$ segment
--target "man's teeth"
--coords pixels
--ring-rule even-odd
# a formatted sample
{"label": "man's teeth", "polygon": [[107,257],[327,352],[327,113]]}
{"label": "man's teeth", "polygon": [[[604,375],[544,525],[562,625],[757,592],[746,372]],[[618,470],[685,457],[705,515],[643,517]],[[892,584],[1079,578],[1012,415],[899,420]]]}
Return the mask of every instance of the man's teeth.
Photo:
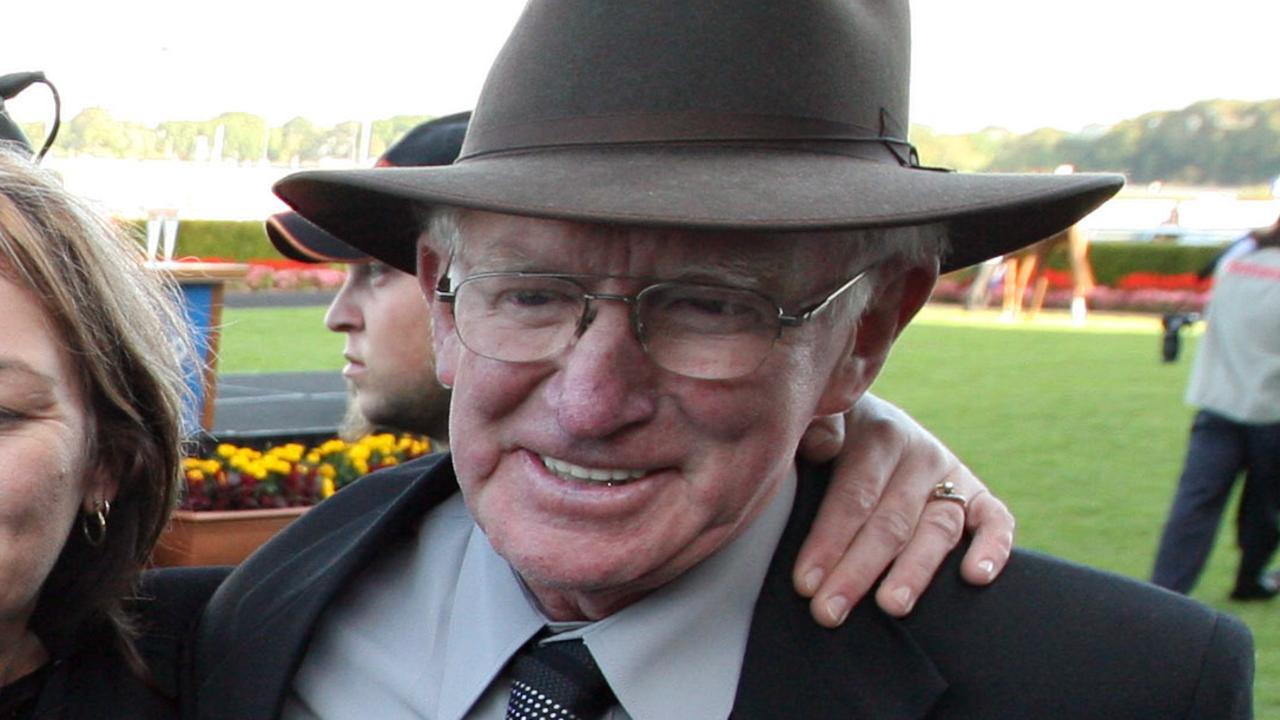
{"label": "man's teeth", "polygon": [[554,473],[568,479],[600,483],[611,485],[622,484],[644,476],[647,471],[641,470],[590,468],[576,465],[541,454],[540,458],[544,465]]}

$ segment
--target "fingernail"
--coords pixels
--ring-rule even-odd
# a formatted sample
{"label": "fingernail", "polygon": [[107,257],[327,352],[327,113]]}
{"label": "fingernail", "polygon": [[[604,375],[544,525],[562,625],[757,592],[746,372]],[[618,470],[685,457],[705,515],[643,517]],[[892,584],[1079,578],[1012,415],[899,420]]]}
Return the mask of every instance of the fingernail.
{"label": "fingernail", "polygon": [[841,595],[834,595],[827,600],[826,605],[829,616],[835,624],[843,623],[848,614],[849,608],[849,603],[848,599]]}
{"label": "fingernail", "polygon": [[815,567],[805,573],[802,580],[805,591],[811,594],[816,592],[820,585],[824,577],[824,573],[821,568]]}
{"label": "fingernail", "polygon": [[994,562],[988,558],[979,562],[978,565],[979,569],[983,572],[986,578],[990,579],[994,573]]}
{"label": "fingernail", "polygon": [[911,590],[904,586],[892,591],[891,595],[901,608],[903,613],[910,612],[912,605],[912,597]]}

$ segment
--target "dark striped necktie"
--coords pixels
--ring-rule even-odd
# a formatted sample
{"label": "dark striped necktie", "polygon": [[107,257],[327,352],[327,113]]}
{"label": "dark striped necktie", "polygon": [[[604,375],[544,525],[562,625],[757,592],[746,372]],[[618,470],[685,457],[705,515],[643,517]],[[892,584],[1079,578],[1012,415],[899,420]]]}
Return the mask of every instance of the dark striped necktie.
{"label": "dark striped necktie", "polygon": [[512,689],[506,712],[506,720],[595,720],[617,701],[589,651],[580,639],[538,644],[536,639],[513,658],[511,665]]}

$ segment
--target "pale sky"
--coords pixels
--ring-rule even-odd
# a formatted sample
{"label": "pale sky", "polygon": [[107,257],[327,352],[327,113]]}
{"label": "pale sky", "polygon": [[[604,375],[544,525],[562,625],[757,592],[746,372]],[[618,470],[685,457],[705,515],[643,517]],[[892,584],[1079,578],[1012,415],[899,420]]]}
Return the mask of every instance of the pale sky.
{"label": "pale sky", "polygon": [[[43,70],[58,87],[64,102],[64,121],[90,105],[108,108],[116,118],[153,124],[161,120],[204,120],[226,111],[256,112],[275,126],[298,114],[323,124],[407,114],[439,115],[471,107],[488,67],[523,5],[523,0],[362,0],[346,3],[282,0],[223,0],[195,3],[184,0],[65,0],[59,3],[23,2],[4,10],[4,37],[0,39],[0,73]],[[1047,125],[1073,131],[1094,123],[1109,123],[1149,111],[1178,109],[1197,100],[1217,98],[1252,100],[1280,97],[1280,65],[1273,40],[1280,25],[1280,3],[1275,0],[1071,0],[916,0],[914,4],[912,120],[943,132],[968,132],[995,125],[1022,132]],[[51,113],[47,90],[34,86],[6,104],[18,121],[45,120]]]}

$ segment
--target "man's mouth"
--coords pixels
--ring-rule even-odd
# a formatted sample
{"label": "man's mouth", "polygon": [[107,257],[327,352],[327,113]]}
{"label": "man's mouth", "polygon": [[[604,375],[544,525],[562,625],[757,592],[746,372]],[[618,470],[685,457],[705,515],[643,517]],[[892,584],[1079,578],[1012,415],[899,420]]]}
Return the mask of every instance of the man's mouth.
{"label": "man's mouth", "polygon": [[565,479],[573,481],[600,484],[611,487],[628,483],[644,476],[648,472],[644,470],[604,468],[595,468],[580,466],[545,455],[539,455],[544,466],[553,473]]}
{"label": "man's mouth", "polygon": [[360,359],[350,355],[344,355],[347,363],[343,370],[343,376],[349,379],[353,376],[361,373],[365,368],[364,362]]}

